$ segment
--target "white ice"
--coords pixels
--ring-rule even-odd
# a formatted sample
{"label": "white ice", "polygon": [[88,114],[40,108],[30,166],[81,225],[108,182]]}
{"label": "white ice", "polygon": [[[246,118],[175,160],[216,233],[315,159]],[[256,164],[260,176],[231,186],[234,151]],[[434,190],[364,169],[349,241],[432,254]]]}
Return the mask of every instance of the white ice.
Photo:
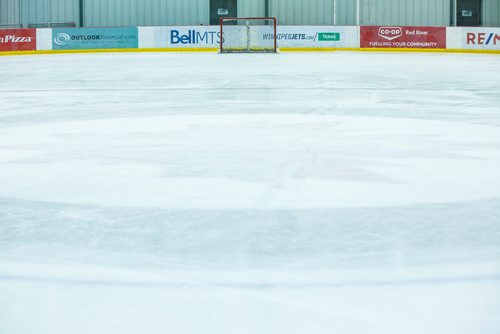
{"label": "white ice", "polygon": [[0,58],[0,333],[455,333],[500,333],[500,76],[500,59],[497,55],[356,53],[279,54],[273,55],[155,54],[46,55]]}

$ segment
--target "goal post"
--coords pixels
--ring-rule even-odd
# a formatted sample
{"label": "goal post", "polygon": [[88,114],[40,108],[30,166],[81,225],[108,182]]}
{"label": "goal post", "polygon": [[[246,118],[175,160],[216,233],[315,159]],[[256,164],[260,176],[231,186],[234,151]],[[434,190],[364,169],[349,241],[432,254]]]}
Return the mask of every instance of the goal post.
{"label": "goal post", "polygon": [[220,19],[220,33],[221,37],[220,44],[220,53],[275,53],[278,51],[277,38],[277,19],[274,17],[224,17]]}

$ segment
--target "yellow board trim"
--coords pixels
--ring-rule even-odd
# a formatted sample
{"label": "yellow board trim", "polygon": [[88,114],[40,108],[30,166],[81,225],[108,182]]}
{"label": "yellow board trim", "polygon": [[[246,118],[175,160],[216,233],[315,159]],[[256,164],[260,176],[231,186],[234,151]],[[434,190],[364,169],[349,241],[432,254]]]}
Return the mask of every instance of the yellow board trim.
{"label": "yellow board trim", "polygon": [[500,50],[480,50],[458,49],[433,49],[411,48],[280,48],[280,52],[335,52],[339,51],[360,52],[416,52],[439,53],[481,53],[496,54],[500,54]]}
{"label": "yellow board trim", "polygon": [[118,49],[83,49],[61,50],[43,50],[21,51],[12,51],[0,52],[0,56],[17,55],[57,54],[70,54],[93,53],[116,53],[139,52],[216,52],[219,50],[216,48],[140,48],[142,49],[134,48],[122,48]]}
{"label": "yellow board trim", "polygon": [[[46,50],[24,51],[12,51],[0,52],[0,56],[25,55],[52,54],[71,54],[94,53],[115,53],[138,52],[217,52],[218,48],[140,48],[125,48],[123,49],[88,49],[66,50]],[[416,52],[439,53],[472,53],[495,54],[500,54],[500,50],[477,50],[455,49],[427,49],[405,48],[280,48],[280,52],[340,52],[344,51],[355,52]]]}

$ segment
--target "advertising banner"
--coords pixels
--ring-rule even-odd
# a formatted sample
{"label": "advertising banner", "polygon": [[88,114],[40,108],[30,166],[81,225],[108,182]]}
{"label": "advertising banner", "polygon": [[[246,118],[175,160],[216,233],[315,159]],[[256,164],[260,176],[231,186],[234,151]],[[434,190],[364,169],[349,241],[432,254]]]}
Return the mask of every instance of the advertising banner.
{"label": "advertising banner", "polygon": [[360,26],[360,48],[423,48],[442,49],[446,48],[446,27],[411,27],[407,26],[395,27],[369,26]]}
{"label": "advertising banner", "polygon": [[492,50],[500,50],[500,28],[461,28],[461,45],[460,45],[462,49]]}
{"label": "advertising banner", "polygon": [[279,26],[277,29],[277,41],[279,47],[288,48],[336,48],[357,47],[357,28],[355,27],[318,26]]}
{"label": "advertising banner", "polygon": [[218,48],[220,41],[220,26],[184,26],[180,27],[167,27],[166,45],[163,47],[176,48]]}
{"label": "advertising banner", "polygon": [[[278,26],[277,31],[277,43],[279,48],[354,48],[358,47],[358,27],[310,26]],[[221,40],[220,26],[180,26],[178,27],[139,27],[141,39],[140,46],[142,48],[218,48]],[[266,45],[272,41],[274,37],[268,26],[253,26],[252,42],[257,44]],[[240,29],[244,31],[246,27],[231,26],[227,29]]]}
{"label": "advertising banner", "polygon": [[53,50],[84,49],[100,49],[123,48],[138,48],[138,30],[135,26],[131,28],[54,28],[52,31]]}
{"label": "advertising banner", "polygon": [[8,29],[4,30],[0,30],[0,51],[17,51],[36,50],[36,29]]}

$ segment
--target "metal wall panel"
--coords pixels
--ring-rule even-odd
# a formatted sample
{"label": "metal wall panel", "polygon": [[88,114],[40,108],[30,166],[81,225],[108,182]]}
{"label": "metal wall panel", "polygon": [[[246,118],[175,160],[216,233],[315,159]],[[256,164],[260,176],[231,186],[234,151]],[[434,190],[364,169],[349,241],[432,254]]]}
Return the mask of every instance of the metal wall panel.
{"label": "metal wall panel", "polygon": [[300,0],[269,0],[270,4],[270,15],[278,18],[278,24],[285,25],[328,25],[333,24],[334,9],[333,0],[310,0],[306,1]]}
{"label": "metal wall panel", "polygon": [[265,16],[266,11],[265,10],[265,0],[238,0],[238,16],[241,17],[261,17]]}
{"label": "metal wall panel", "polygon": [[21,4],[22,18],[24,24],[46,22],[50,21],[49,15],[50,7],[50,0],[21,0]]}
{"label": "metal wall panel", "polygon": [[360,25],[404,25],[427,26],[447,26],[450,22],[450,0],[360,0]]}
{"label": "metal wall panel", "polygon": [[19,0],[0,0],[0,25],[20,24]]}
{"label": "metal wall panel", "polygon": [[74,22],[77,26],[79,23],[79,4],[78,0],[20,0],[20,5],[22,21],[24,27],[31,23],[54,22]]}
{"label": "metal wall panel", "polygon": [[500,0],[483,0],[483,26],[500,27]]}
{"label": "metal wall panel", "polygon": [[85,0],[84,13],[84,18],[85,26],[101,27],[112,26],[151,26],[174,25],[188,25],[209,24],[209,0],[140,0]]}
{"label": "metal wall panel", "polygon": [[74,22],[79,27],[79,0],[51,0],[50,3],[49,17],[51,22]]}
{"label": "metal wall panel", "polygon": [[351,26],[356,25],[356,17],[357,13],[356,6],[356,0],[335,0],[335,6],[334,10],[335,14],[335,25],[342,26]]}

